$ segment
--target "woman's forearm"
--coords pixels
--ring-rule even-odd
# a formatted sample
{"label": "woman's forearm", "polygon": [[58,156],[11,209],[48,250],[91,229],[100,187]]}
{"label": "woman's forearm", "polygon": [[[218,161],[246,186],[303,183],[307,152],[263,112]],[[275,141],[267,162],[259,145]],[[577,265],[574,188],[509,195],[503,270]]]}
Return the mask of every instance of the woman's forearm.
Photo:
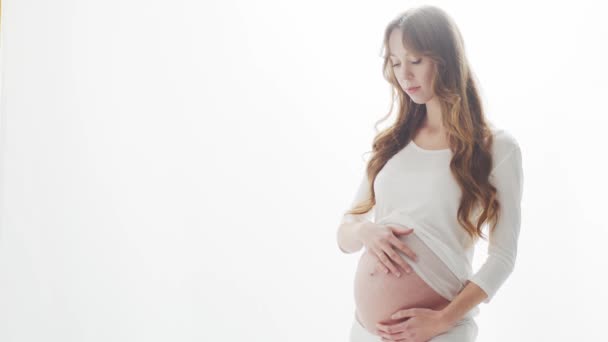
{"label": "woman's forearm", "polygon": [[454,323],[458,321],[463,317],[472,309],[484,300],[488,295],[476,284],[468,280],[466,286],[459,293],[446,307],[441,310],[444,314],[444,318],[450,323]]}
{"label": "woman's forearm", "polygon": [[359,251],[363,246],[362,242],[358,239],[358,233],[362,225],[366,221],[354,221],[352,222],[346,222],[341,224],[338,229],[337,234],[337,240],[338,246],[342,252],[347,253],[353,253]]}

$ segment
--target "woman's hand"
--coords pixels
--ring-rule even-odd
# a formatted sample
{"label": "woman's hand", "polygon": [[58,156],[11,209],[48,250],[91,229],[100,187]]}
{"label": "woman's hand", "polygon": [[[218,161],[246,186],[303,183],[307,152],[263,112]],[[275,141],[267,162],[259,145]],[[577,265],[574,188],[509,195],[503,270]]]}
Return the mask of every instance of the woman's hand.
{"label": "woman's hand", "polygon": [[426,342],[432,338],[449,330],[455,325],[446,319],[442,311],[423,308],[411,308],[398,311],[390,317],[393,319],[399,319],[409,317],[407,320],[391,324],[380,323],[376,324],[377,334],[382,337],[382,341]]}
{"label": "woman's hand", "polygon": [[372,252],[379,260],[377,267],[380,271],[387,273],[390,271],[399,277],[400,273],[396,266],[392,264],[395,263],[408,273],[411,273],[412,269],[399,254],[396,253],[393,246],[414,260],[418,260],[416,254],[395,236],[398,235],[407,235],[414,231],[410,228],[393,227],[388,225],[381,225],[370,222],[365,222],[358,231],[358,237],[368,251]]}

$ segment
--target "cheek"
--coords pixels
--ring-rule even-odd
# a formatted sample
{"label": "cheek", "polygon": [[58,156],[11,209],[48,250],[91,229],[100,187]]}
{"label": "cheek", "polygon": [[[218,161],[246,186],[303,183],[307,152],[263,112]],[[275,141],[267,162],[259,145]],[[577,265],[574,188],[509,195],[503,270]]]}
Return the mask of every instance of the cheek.
{"label": "cheek", "polygon": [[424,74],[424,79],[426,84],[430,86],[431,83],[433,78],[433,74],[432,70],[426,70]]}

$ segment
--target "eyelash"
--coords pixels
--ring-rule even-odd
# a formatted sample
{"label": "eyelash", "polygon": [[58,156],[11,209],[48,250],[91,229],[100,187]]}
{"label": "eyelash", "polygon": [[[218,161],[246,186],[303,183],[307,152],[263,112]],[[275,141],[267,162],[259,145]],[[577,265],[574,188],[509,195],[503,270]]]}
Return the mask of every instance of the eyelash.
{"label": "eyelash", "polygon": [[[415,64],[420,64],[421,62],[421,60],[419,60],[415,62],[411,62],[411,63],[417,65]],[[399,64],[394,64],[396,65],[391,65],[394,67],[401,65]]]}

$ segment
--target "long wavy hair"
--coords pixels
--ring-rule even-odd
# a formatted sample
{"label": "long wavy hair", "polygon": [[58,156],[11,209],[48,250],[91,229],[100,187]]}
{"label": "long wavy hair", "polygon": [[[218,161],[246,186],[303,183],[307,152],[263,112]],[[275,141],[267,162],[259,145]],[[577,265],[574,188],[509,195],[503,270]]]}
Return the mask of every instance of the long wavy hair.
{"label": "long wavy hair", "polygon": [[374,180],[387,161],[410,142],[426,119],[426,105],[413,102],[400,86],[393,71],[389,56],[389,36],[394,29],[401,30],[404,47],[418,55],[424,56],[432,60],[433,70],[432,89],[440,104],[443,125],[446,130],[450,149],[453,155],[450,164],[451,172],[460,187],[462,194],[457,214],[457,220],[470,237],[475,240],[480,237],[486,239],[482,232],[483,223],[490,223],[493,230],[496,225],[500,207],[496,195],[497,189],[488,181],[493,163],[491,152],[493,141],[491,125],[487,123],[475,80],[465,54],[464,43],[459,30],[451,18],[442,9],[429,5],[425,5],[407,10],[388,23],[384,32],[383,49],[383,76],[391,85],[391,104],[388,115],[376,123],[376,133],[378,124],[390,116],[397,101],[397,118],[393,124],[376,135],[373,141],[372,158],[368,161],[366,170],[370,188],[371,197],[351,209],[346,213],[355,214],[365,214],[375,206]]}

